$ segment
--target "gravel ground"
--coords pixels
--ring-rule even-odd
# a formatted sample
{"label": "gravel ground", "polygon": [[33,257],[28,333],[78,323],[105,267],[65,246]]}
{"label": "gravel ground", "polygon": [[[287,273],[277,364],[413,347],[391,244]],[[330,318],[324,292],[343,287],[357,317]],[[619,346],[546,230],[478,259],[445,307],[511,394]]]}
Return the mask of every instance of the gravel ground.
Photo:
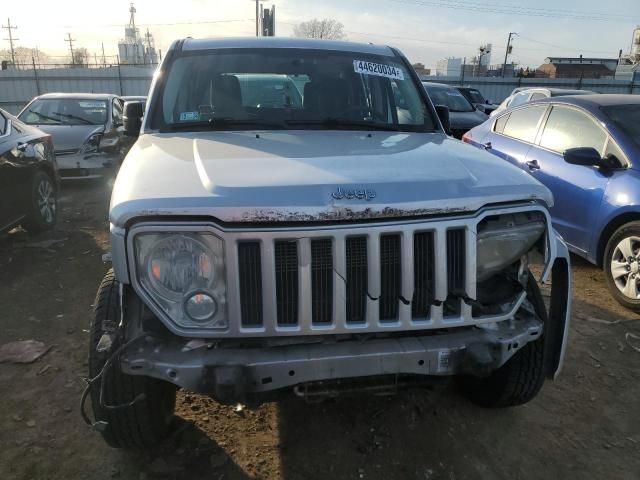
{"label": "gravel ground", "polygon": [[312,404],[294,399],[245,411],[218,405],[207,397],[179,392],[175,433],[165,444],[153,451],[127,452],[111,449],[80,419],[78,405],[87,366],[87,331],[95,290],[108,267],[101,262],[101,255],[108,250],[108,190],[96,184],[64,186],[59,224],[55,231],[31,238],[20,229],[0,238],[0,343],[33,338],[52,348],[40,360],[28,365],[0,364],[0,478],[5,479],[251,479],[531,479],[535,478],[640,479],[640,354],[627,342],[626,333],[640,335],[640,317],[619,307],[609,296],[600,270],[574,257],[574,307],[569,348],[563,373],[557,381],[546,383],[540,395],[526,406],[505,410],[481,410],[457,395],[450,385],[404,392],[390,397],[362,397]]}

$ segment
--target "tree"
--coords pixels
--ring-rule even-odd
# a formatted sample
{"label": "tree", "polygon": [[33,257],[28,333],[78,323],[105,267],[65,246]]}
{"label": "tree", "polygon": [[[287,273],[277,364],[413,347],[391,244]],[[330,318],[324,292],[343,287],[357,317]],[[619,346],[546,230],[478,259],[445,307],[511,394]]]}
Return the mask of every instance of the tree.
{"label": "tree", "polygon": [[88,64],[89,54],[88,49],[81,47],[74,49],[72,63],[76,65],[83,66]]}
{"label": "tree", "polygon": [[332,19],[325,19],[319,20],[315,18],[309,21],[302,22],[294,27],[294,35],[297,37],[309,38],[328,39],[340,40],[345,38],[344,25],[336,20]]}
{"label": "tree", "polygon": [[[32,58],[34,59],[36,64],[42,64],[49,63],[49,56],[38,49],[34,49],[26,47],[15,47],[14,52],[16,66],[31,66],[32,62]],[[5,60],[11,62],[11,54],[10,50],[6,49],[4,50],[0,50],[0,61]]]}

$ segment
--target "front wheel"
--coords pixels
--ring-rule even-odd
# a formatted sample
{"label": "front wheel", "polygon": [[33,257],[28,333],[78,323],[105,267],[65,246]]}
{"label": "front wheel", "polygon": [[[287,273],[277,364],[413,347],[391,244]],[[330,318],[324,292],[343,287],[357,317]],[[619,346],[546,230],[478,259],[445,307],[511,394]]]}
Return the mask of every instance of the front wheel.
{"label": "front wheel", "polygon": [[104,374],[104,382],[99,379],[91,383],[91,397],[94,417],[96,421],[105,423],[101,433],[110,446],[118,448],[145,448],[157,444],[166,437],[174,412],[176,396],[176,388],[172,384],[148,377],[127,375],[121,371],[117,358],[112,360],[111,367],[103,371],[106,362],[119,346],[116,341],[109,352],[97,352],[97,346],[103,333],[102,327],[105,322],[120,318],[119,293],[119,285],[115,278],[113,270],[110,270],[104,278],[99,288],[95,302],[95,312],[90,328],[89,373],[91,379]]}
{"label": "front wheel", "polygon": [[607,285],[613,297],[623,306],[635,312],[640,312],[640,220],[626,224],[616,230],[607,243],[603,264]]}
{"label": "front wheel", "polygon": [[[483,378],[465,377],[461,379],[463,393],[474,403],[483,407],[493,408],[508,407],[525,404],[534,398],[540,390],[544,382],[546,373],[545,336],[543,329],[543,335],[523,347],[507,362],[488,376]],[[533,306],[536,314],[543,321],[546,330],[549,326],[544,302],[537,283],[530,273],[527,290],[527,299]]]}

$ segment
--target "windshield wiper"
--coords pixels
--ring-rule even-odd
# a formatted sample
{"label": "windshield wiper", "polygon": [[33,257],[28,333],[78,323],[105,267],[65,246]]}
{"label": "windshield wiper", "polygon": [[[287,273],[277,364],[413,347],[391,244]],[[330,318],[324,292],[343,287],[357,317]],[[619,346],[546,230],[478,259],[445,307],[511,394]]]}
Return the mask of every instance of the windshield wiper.
{"label": "windshield wiper", "polygon": [[54,118],[33,110],[29,110],[26,112],[31,113],[32,113],[36,115],[40,118],[56,122],[59,124],[61,123],[59,119]]}
{"label": "windshield wiper", "polygon": [[181,130],[186,130],[207,128],[213,130],[222,130],[228,127],[266,127],[280,129],[286,128],[286,124],[281,122],[257,119],[238,119],[228,118],[214,118],[209,120],[174,123],[167,125],[167,129],[172,131]]}
{"label": "windshield wiper", "polygon": [[92,122],[82,117],[70,114],[66,114],[58,112],[50,112],[54,115],[56,115],[67,118],[72,119],[80,120],[86,124],[92,124]]}
{"label": "windshield wiper", "polygon": [[387,131],[402,131],[402,126],[377,122],[363,121],[329,117],[319,120],[288,120],[284,122],[288,125],[295,126],[303,126],[307,125],[314,126],[323,126],[329,128],[346,128],[367,129]]}

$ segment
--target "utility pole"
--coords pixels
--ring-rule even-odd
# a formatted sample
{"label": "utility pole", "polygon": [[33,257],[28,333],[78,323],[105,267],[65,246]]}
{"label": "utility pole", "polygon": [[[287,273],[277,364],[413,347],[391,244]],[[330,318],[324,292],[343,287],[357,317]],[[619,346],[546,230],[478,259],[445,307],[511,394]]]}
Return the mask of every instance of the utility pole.
{"label": "utility pole", "polygon": [[69,45],[71,56],[72,64],[75,65],[75,60],[73,48],[73,43],[75,40],[76,39],[72,39],[70,33],[67,33],[67,37],[64,41],[69,43]]}
{"label": "utility pole", "polygon": [[515,32],[510,32],[508,38],[507,46],[506,48],[502,71],[502,78],[506,77],[505,76],[505,74],[507,59],[508,56],[511,52],[512,48],[511,44],[512,36],[517,35],[519,35]]}
{"label": "utility pole", "polygon": [[17,26],[12,26],[10,22],[10,18],[8,18],[7,25],[7,26],[2,25],[2,28],[8,30],[8,34],[9,38],[3,40],[8,40],[10,45],[10,49],[12,61],[12,63],[15,68],[15,58],[14,41],[20,40],[18,38],[14,38],[11,31],[17,29]]}
{"label": "utility pole", "polygon": [[106,67],[106,60],[104,47],[104,43],[102,41],[102,61],[103,67]]}
{"label": "utility pole", "polygon": [[260,0],[255,0],[255,18],[256,26],[255,24],[256,32],[256,37],[260,37]]}

